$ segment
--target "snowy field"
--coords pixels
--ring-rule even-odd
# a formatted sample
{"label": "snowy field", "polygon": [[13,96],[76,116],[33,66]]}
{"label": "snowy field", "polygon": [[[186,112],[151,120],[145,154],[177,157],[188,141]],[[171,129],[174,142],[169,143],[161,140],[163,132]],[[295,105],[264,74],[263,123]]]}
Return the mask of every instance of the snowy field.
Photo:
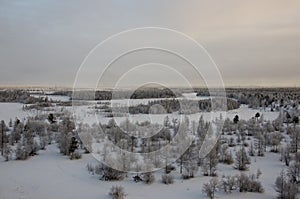
{"label": "snowy field", "polygon": [[[46,151],[40,151],[38,156],[33,157],[26,161],[12,161],[0,163],[0,199],[51,199],[55,198],[72,199],[109,199],[108,192],[112,185],[122,185],[128,195],[126,198],[135,199],[140,199],[167,198],[178,199],[187,198],[192,199],[207,198],[201,191],[203,183],[207,182],[211,178],[202,176],[187,180],[182,180],[179,174],[176,175],[174,184],[168,185],[161,184],[160,172],[156,172],[156,180],[153,184],[149,185],[142,183],[135,183],[131,178],[127,178],[123,181],[113,182],[100,181],[97,176],[89,175],[86,169],[87,162],[97,162],[91,155],[83,155],[83,159],[71,161],[66,156],[62,156],[55,145],[49,145]],[[264,194],[250,193],[217,194],[217,198],[236,198],[255,199],[259,198],[264,199],[275,198],[274,183],[275,177],[279,174],[282,165],[278,160],[278,155],[272,154],[266,154],[266,157],[261,158],[257,158],[257,161],[252,163],[250,170],[255,173],[258,167],[262,172],[261,180],[265,190]],[[223,174],[238,173],[239,171],[233,169],[231,165],[227,166],[219,164],[218,172],[220,177]]]}
{"label": "snowy field", "polygon": [[[241,105],[239,109],[231,110],[226,112],[226,118],[233,119],[235,115],[239,115],[239,119],[248,120],[254,117],[257,112],[263,115],[264,120],[268,120],[272,121],[278,117],[279,112],[272,112],[268,110],[258,110],[249,108],[245,105]],[[104,117],[103,113],[95,112],[95,109],[91,106],[79,106],[73,108],[77,114],[77,120],[86,123],[91,124],[101,122],[102,124],[107,123],[112,118],[108,117]],[[134,123],[137,122],[152,121],[150,122],[155,123],[162,124],[165,117],[168,116],[170,121],[174,118],[180,119],[182,116],[177,113],[173,113],[169,114],[139,114],[129,115],[130,121]],[[201,112],[195,114],[187,115],[191,121],[198,121],[202,115],[205,121],[209,121],[211,117],[211,113],[207,112]],[[125,117],[115,117],[116,122],[118,123],[125,120]],[[214,112],[214,115],[219,116],[221,112]]]}
{"label": "snowy field", "polygon": [[[55,143],[46,147],[46,150],[39,151],[39,155],[32,157],[28,160],[24,161],[13,161],[5,162],[3,158],[0,161],[0,199],[51,199],[55,198],[70,199],[80,199],[84,198],[91,199],[109,198],[108,191],[112,185],[122,185],[125,189],[127,196],[126,198],[135,199],[169,198],[176,199],[188,198],[191,199],[208,198],[202,193],[202,188],[203,184],[209,181],[210,177],[202,177],[201,168],[195,178],[188,180],[182,180],[181,176],[178,172],[174,172],[175,180],[174,184],[166,185],[161,183],[161,171],[155,173],[156,179],[152,185],[147,185],[143,183],[135,183],[132,178],[132,174],[128,174],[124,181],[108,182],[99,180],[99,176],[94,176],[88,173],[86,167],[87,163],[98,163],[91,154],[83,154],[83,159],[71,161],[68,157],[60,154]],[[259,168],[262,172],[261,181],[264,188],[265,192],[261,194],[255,193],[242,193],[234,192],[233,194],[217,193],[217,198],[243,198],[247,199],[268,198],[276,198],[276,193],[274,187],[274,182],[276,177],[280,173],[283,164],[279,160],[280,154],[266,153],[264,157],[252,157],[249,172],[255,173]],[[22,119],[28,116],[36,114],[36,111],[23,111],[23,105],[18,103],[0,103],[0,119],[4,119],[7,124],[10,119],[17,117]],[[239,115],[240,119],[247,120],[254,117],[255,113],[260,112],[263,116],[265,120],[273,120],[278,117],[279,112],[272,112],[268,110],[260,110],[250,109],[246,106],[241,106],[239,109],[228,111],[226,117],[232,119],[235,115]],[[89,106],[85,105],[76,107],[81,110],[81,121],[91,124],[98,120],[102,123],[107,123],[109,119],[98,113],[95,117],[95,111]],[[166,115],[171,119],[180,117],[176,113],[170,114],[148,115],[139,114],[130,116],[132,121],[144,121],[149,119],[153,122],[162,123]],[[240,173],[231,165],[218,164],[218,176]],[[209,120],[210,113],[201,113],[190,115],[190,120],[198,121],[202,114],[205,120]],[[142,102],[146,103],[149,99],[145,100],[139,100],[138,103]],[[72,107],[63,107],[71,112]],[[58,111],[62,107],[55,107]],[[124,103],[124,100],[119,102]]]}
{"label": "snowy field", "polygon": [[24,120],[27,117],[33,114],[33,112],[28,111],[24,111],[23,108],[23,104],[19,103],[0,103],[0,120],[4,120],[6,124],[7,123],[11,120],[10,119],[14,120],[17,116],[20,120]]}

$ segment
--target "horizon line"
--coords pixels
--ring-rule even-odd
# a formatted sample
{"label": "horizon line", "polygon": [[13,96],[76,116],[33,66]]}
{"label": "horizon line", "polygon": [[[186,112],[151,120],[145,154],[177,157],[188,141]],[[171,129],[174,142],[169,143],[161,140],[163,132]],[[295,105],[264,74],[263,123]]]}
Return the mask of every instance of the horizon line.
{"label": "horizon line", "polygon": [[[48,89],[52,90],[52,89],[56,90],[65,89],[72,90],[75,88],[71,86],[55,85],[0,85],[0,89]],[[300,86],[294,85],[269,86],[261,85],[230,85],[226,86],[225,84],[224,88],[227,89],[234,88],[239,89],[237,88],[245,89],[258,88],[256,89],[281,88],[300,88]],[[129,90],[133,87],[121,87],[117,88],[107,87],[100,87],[96,88],[86,87],[80,87],[82,88],[77,88],[75,89],[90,90],[112,90],[116,89],[125,90]],[[194,86],[191,88],[184,87],[180,86],[171,86],[167,88],[178,89],[190,89],[205,88],[209,88],[205,86]],[[149,86],[145,88],[161,88],[163,87],[155,86]],[[212,88],[221,88],[219,87],[209,87]]]}

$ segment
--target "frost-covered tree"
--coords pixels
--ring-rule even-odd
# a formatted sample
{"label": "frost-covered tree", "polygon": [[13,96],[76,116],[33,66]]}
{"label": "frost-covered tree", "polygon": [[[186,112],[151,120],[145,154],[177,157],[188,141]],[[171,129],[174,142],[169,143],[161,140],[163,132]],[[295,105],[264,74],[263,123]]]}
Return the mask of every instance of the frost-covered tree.
{"label": "frost-covered tree", "polygon": [[255,152],[254,147],[252,142],[251,142],[249,150],[249,156],[255,156],[256,153]]}
{"label": "frost-covered tree", "polygon": [[292,162],[289,166],[288,171],[288,175],[293,183],[297,183],[300,182],[300,162],[294,162],[296,161]]}
{"label": "frost-covered tree", "polygon": [[280,142],[282,138],[282,137],[281,133],[277,132],[273,132],[275,133],[271,133],[268,137],[269,137],[269,142],[272,148],[271,151],[276,153],[279,151],[278,148],[279,144],[280,146]]}
{"label": "frost-covered tree", "polygon": [[291,144],[291,152],[293,152],[293,153],[298,151],[300,138],[300,128],[296,128],[296,127],[292,130],[291,139],[292,137]]}
{"label": "frost-covered tree", "polygon": [[284,128],[283,127],[283,115],[281,111],[280,112],[278,118],[276,118],[273,122],[274,129],[277,131],[283,132]]}
{"label": "frost-covered tree", "polygon": [[276,178],[275,185],[275,189],[277,193],[278,191],[278,199],[296,199],[297,190],[297,186],[295,183],[291,182],[289,178],[284,172],[285,171],[281,171],[280,175]]}
{"label": "frost-covered tree", "polygon": [[[180,160],[180,164],[181,166],[180,171],[185,179],[189,178],[193,178],[195,174],[198,170],[198,162],[199,152],[197,149],[195,141],[188,147],[188,148],[185,152],[181,157]],[[183,171],[182,173],[182,169],[183,167]]]}
{"label": "frost-covered tree", "polygon": [[43,128],[45,129],[41,131],[39,135],[40,141],[40,148],[43,150],[45,150],[46,146],[49,142],[49,138],[47,130],[47,128]]}
{"label": "frost-covered tree", "polygon": [[70,151],[69,150],[72,137],[72,133],[70,132],[66,133],[68,132],[61,132],[59,137],[58,140],[58,146],[60,150],[60,154],[61,153],[64,155],[70,155]]}
{"label": "frost-covered tree", "polygon": [[31,122],[29,119],[24,127],[23,135],[22,139],[22,143],[24,147],[27,154],[27,156],[31,156],[36,155],[38,150],[39,150],[39,146],[37,142],[34,140],[35,134],[35,133],[32,127]]}
{"label": "frost-covered tree", "polygon": [[217,175],[216,171],[218,162],[219,162],[219,159],[217,147],[214,147],[210,152],[203,160],[202,166],[203,174],[206,176],[215,176]]}
{"label": "frost-covered tree", "polygon": [[260,134],[256,136],[255,143],[255,147],[257,152],[257,156],[262,156],[260,157],[264,156],[265,147],[266,147],[265,141],[265,137],[262,135]]}
{"label": "frost-covered tree", "polygon": [[223,144],[222,146],[221,144],[220,151],[219,162],[227,164],[232,164],[234,162],[231,151],[228,149],[228,145],[227,144]]}
{"label": "frost-covered tree", "polygon": [[1,149],[0,147],[1,151],[1,155],[3,156],[5,151],[7,147],[7,137],[6,128],[7,128],[5,123],[4,120],[1,120],[0,125],[0,139]]}
{"label": "frost-covered tree", "polygon": [[18,143],[21,138],[21,135],[23,132],[24,125],[17,117],[15,121],[14,120],[13,130],[11,131],[10,140],[10,144],[13,145],[16,143]]}
{"label": "frost-covered tree", "polygon": [[131,167],[132,164],[135,163],[136,159],[133,158],[131,153],[128,153],[122,150],[121,150],[117,152],[116,160],[115,162],[117,163],[116,167],[120,170],[125,171],[129,171]]}
{"label": "frost-covered tree", "polygon": [[29,157],[28,156],[25,146],[21,143],[18,143],[17,146],[16,151],[16,155],[15,153],[16,157],[16,160],[25,160]]}
{"label": "frost-covered tree", "polygon": [[290,147],[288,146],[284,147],[281,149],[281,161],[284,161],[285,165],[288,166],[289,166],[291,159],[290,151]]}
{"label": "frost-covered tree", "polygon": [[64,155],[70,155],[70,151],[69,151],[71,143],[71,142],[73,135],[72,133],[75,127],[75,126],[74,122],[69,119],[71,118],[64,118],[61,124],[60,125],[60,134],[58,138],[58,146],[60,150],[60,152]]}
{"label": "frost-covered tree", "polygon": [[235,168],[239,170],[244,171],[248,169],[247,163],[248,164],[250,164],[250,159],[247,155],[246,151],[244,147],[241,148],[241,149],[236,152],[235,164]]}

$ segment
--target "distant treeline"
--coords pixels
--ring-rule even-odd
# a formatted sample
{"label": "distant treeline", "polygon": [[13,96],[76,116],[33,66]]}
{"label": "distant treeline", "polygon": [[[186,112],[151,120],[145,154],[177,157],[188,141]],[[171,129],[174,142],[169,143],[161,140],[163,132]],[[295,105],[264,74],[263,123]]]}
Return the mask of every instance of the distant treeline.
{"label": "distant treeline", "polygon": [[[222,110],[226,109],[226,107],[223,107],[224,103],[225,103],[224,99],[218,98],[212,98],[212,100],[206,99],[208,100],[186,100],[170,99],[150,101],[149,100],[148,104],[141,104],[134,106],[130,106],[129,109],[129,113],[134,114],[140,114],[138,113],[147,114],[151,113],[155,114],[170,113],[177,112],[177,111],[181,114],[191,114],[196,113],[200,111],[205,111],[207,112],[212,110],[212,101],[215,105],[214,110]],[[240,103],[235,100],[231,99],[227,99],[227,109],[228,110],[238,109],[240,107]],[[160,106],[155,106],[155,105],[159,105]]]}
{"label": "distant treeline", "polygon": [[[257,108],[262,107],[260,108],[270,107],[272,110],[277,108],[286,106],[289,104],[295,106],[299,105],[300,99],[300,88],[226,88],[226,96],[229,98],[236,99],[240,104],[244,104],[249,105],[250,108]],[[209,92],[208,89],[202,88],[197,90],[197,96],[209,96]]]}
{"label": "distant treeline", "polygon": [[[69,93],[65,92],[63,93],[66,95],[72,97],[72,99],[77,100],[101,100],[122,99],[135,99],[156,98],[168,98],[181,97],[182,95],[178,92],[174,91],[174,93],[171,89],[165,88],[145,88],[141,89],[138,89],[133,92],[129,91],[86,91],[88,90],[82,91],[77,91],[73,93],[73,96],[71,90]],[[59,93],[54,93],[57,94]]]}
{"label": "distant treeline", "polygon": [[0,102],[15,102],[27,104],[32,104],[40,102],[43,102],[44,100],[40,98],[36,98],[32,96],[30,96],[30,93],[24,90],[16,90],[10,89],[8,90],[1,90],[0,93]]}

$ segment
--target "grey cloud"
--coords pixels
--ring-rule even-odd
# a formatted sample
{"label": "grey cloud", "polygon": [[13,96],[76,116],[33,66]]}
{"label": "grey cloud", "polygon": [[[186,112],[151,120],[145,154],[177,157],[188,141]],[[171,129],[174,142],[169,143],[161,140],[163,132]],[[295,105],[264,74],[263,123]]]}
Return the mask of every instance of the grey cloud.
{"label": "grey cloud", "polygon": [[[224,80],[227,85],[257,85],[271,86],[276,84],[293,86],[298,84],[298,77],[300,73],[300,59],[298,55],[300,51],[300,14],[298,10],[300,1],[269,0],[263,1],[256,0],[247,2],[234,0],[226,1],[174,1],[170,2],[164,1],[123,1],[119,0],[107,1],[85,1],[75,0],[69,3],[57,0],[29,1],[15,0],[0,0],[0,65],[1,69],[0,78],[0,85],[63,85],[72,86],[77,69],[89,51],[97,44],[111,35],[130,28],[146,26],[158,26],[176,29],[191,36],[204,45],[217,63],[223,75]],[[114,76],[114,70],[110,74]]]}

